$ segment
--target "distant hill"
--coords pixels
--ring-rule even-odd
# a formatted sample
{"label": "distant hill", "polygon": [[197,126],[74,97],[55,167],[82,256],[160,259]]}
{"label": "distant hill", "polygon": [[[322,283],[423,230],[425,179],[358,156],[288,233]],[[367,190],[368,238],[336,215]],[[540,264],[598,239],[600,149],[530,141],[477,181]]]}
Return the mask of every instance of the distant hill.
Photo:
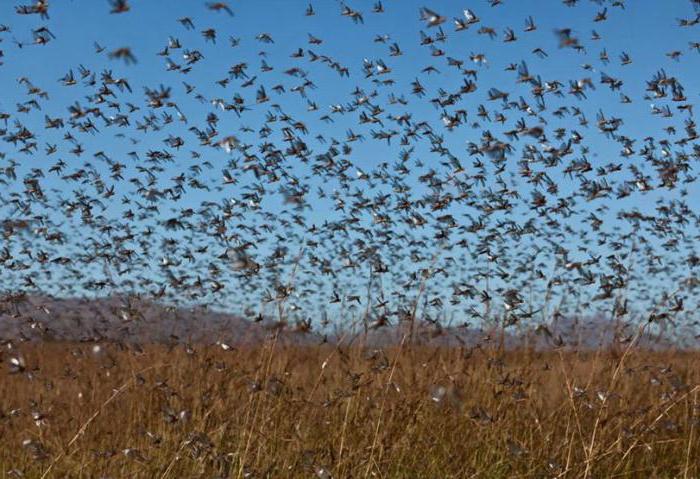
{"label": "distant hill", "polygon": [[144,343],[151,342],[163,343],[178,342],[215,342],[219,340],[238,343],[260,339],[266,333],[263,325],[251,322],[234,315],[215,312],[202,307],[190,308],[171,308],[152,302],[133,298],[109,297],[96,299],[56,298],[41,296],[26,296],[21,298],[7,298],[0,302],[0,337],[10,339],[23,338],[32,340],[65,341],[115,340]]}
{"label": "distant hill", "polygon": [[[407,328],[392,326],[370,331],[365,339],[361,335],[307,334],[296,333],[293,324],[283,328],[269,320],[254,322],[229,313],[219,312],[203,307],[172,307],[132,297],[111,297],[88,299],[22,295],[0,297],[0,339],[21,339],[37,341],[95,341],[106,340],[143,343],[213,343],[222,342],[232,346],[259,342],[276,330],[280,331],[280,340],[299,344],[340,341],[344,342],[361,340],[368,345],[379,346],[399,343]],[[439,346],[463,346],[468,347],[498,345],[502,342],[507,349],[526,345],[539,349],[563,346],[590,349],[609,346],[621,338],[628,340],[635,334],[637,328],[612,323],[604,318],[596,317],[579,321],[568,319],[561,320],[548,328],[528,329],[510,329],[502,334],[498,329],[488,330],[473,328],[441,328],[431,325],[418,325],[414,333],[414,341]],[[697,338],[687,335],[682,342],[650,333],[639,339],[638,344],[648,348],[663,349],[680,345],[685,348],[697,348]]]}

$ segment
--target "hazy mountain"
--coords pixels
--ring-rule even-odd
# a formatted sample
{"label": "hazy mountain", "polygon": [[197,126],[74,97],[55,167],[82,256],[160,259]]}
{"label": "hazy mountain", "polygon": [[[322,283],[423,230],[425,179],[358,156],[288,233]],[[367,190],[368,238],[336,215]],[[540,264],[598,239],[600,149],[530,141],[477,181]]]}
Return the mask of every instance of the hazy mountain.
{"label": "hazy mountain", "polygon": [[202,307],[190,308],[175,308],[130,297],[111,297],[95,299],[55,298],[40,296],[26,296],[21,298],[8,298],[0,302],[0,336],[7,338],[24,338],[55,341],[72,340],[82,341],[103,339],[145,343],[150,342],[214,342],[220,340],[230,342],[253,341],[262,337],[265,333],[264,327],[236,316],[212,311]]}
{"label": "hazy mountain", "polygon": [[[368,345],[379,346],[400,343],[404,334],[408,334],[408,326],[390,326],[369,331],[365,337],[361,331],[343,334],[337,332],[300,334],[293,324],[280,328],[278,323],[268,320],[254,322],[229,313],[214,311],[204,307],[173,307],[133,297],[109,297],[92,299],[21,295],[0,297],[0,338],[48,341],[81,341],[110,340],[145,343],[210,343],[223,342],[230,345],[259,342],[279,329],[283,342],[310,343],[342,341],[344,343],[362,341]],[[616,324],[601,316],[580,321],[573,319],[563,319],[547,328],[511,328],[502,333],[499,329],[461,328],[457,327],[443,328],[429,324],[416,325],[413,336],[414,341],[435,346],[498,346],[502,343],[507,348],[526,346],[542,349],[564,346],[591,349],[610,346],[615,343],[623,346],[635,336],[637,329],[630,325]],[[697,347],[697,340],[693,337],[669,337],[658,334],[658,330],[643,335],[638,340],[639,345],[650,348]]]}

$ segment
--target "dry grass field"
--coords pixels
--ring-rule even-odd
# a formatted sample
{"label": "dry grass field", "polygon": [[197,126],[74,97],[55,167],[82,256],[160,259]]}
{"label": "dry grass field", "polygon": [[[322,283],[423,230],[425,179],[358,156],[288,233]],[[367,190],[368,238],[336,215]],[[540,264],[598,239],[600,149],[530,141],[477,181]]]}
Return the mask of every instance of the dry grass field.
{"label": "dry grass field", "polygon": [[487,478],[510,477],[700,477],[700,452],[698,392],[700,381],[700,354],[626,350],[599,352],[551,351],[500,351],[486,348],[468,349],[399,345],[382,349],[364,347],[290,346],[271,340],[259,346],[246,348],[144,346],[140,348],[70,344],[21,344],[3,350],[0,389],[0,477],[173,478],[355,477]]}

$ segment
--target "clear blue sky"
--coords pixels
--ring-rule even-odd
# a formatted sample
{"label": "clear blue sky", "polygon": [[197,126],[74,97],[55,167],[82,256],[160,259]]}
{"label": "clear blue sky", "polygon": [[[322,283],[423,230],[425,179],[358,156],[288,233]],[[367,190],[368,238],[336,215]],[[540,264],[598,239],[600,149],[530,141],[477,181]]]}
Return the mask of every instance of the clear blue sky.
{"label": "clear blue sky", "polygon": [[[531,74],[563,83],[562,90],[568,91],[569,81],[590,77],[597,88],[587,92],[588,100],[547,97],[547,136],[556,148],[563,142],[553,139],[556,127],[583,133],[588,159],[594,168],[621,160],[626,168],[613,179],[630,180],[627,164],[636,163],[645,174],[655,175],[636,155],[620,158],[621,146],[596,131],[596,113],[625,120],[620,132],[636,141],[634,148],[640,149],[646,136],[671,139],[663,129],[674,125],[680,139],[687,114],[676,110],[670,99],[659,100],[657,105],[671,105],[673,118],[651,115],[652,101],[643,99],[647,82],[660,68],[680,81],[691,104],[700,90],[700,54],[689,49],[689,42],[700,40],[698,27],[678,28],[678,19],[696,16],[691,1],[627,1],[624,10],[607,2],[580,1],[572,8],[559,1],[506,1],[492,8],[487,1],[449,2],[382,1],[385,13],[372,13],[373,2],[351,1],[346,5],[363,13],[364,24],[340,15],[340,1],[312,1],[315,16],[304,16],[308,3],[292,1],[230,2],[235,16],[209,10],[202,1],[130,1],[130,12],[112,16],[106,0],[52,1],[49,20],[17,15],[12,1],[0,4],[0,22],[12,30],[1,34],[4,66],[0,66],[0,112],[9,112],[38,135],[39,152],[30,156],[12,149],[11,144],[0,144],[0,167],[14,159],[18,179],[3,187],[2,195],[25,190],[21,179],[33,168],[42,167],[47,174],[41,183],[50,199],[75,198],[76,189],[94,195],[92,186],[67,182],[46,171],[60,157],[68,164],[65,175],[90,162],[101,175],[109,176],[109,165],[93,156],[98,150],[127,165],[123,177],[148,177],[136,169],[149,150],[166,148],[174,154],[174,161],[155,174],[162,188],[171,178],[206,160],[214,166],[203,171],[199,179],[222,190],[206,192],[189,188],[179,201],[159,201],[161,219],[172,216],[169,209],[198,208],[205,201],[241,200],[247,185],[262,183],[249,173],[239,173],[239,184],[222,186],[220,172],[231,156],[220,150],[199,147],[188,127],[204,128],[206,115],[214,111],[219,117],[219,135],[233,135],[254,146],[260,142],[257,133],[273,103],[308,127],[307,142],[317,155],[329,147],[313,139],[318,134],[344,142],[348,128],[365,136],[364,142],[353,142],[348,174],[374,171],[382,162],[395,163],[401,148],[398,135],[390,144],[369,137],[380,125],[358,125],[359,111],[333,116],[334,124],[319,119],[335,105],[348,105],[355,87],[378,94],[374,102],[386,110],[381,117],[409,112],[414,122],[427,121],[469,171],[474,158],[467,156],[467,142],[478,142],[483,129],[500,136],[523,117],[531,127],[538,121],[512,109],[504,125],[483,122],[475,115],[481,103],[494,115],[501,103],[486,100],[489,87],[509,92],[511,101],[523,96],[534,106],[528,85],[516,84],[517,72],[504,70],[508,64],[526,61]],[[127,77],[134,94],[118,93],[123,113],[126,101],[141,107],[127,129],[105,127],[97,120],[98,134],[75,134],[86,151],[80,158],[70,153],[62,131],[43,130],[44,116],[68,118],[68,106],[78,102],[85,106],[94,89],[80,85],[65,87],[58,81],[71,69],[77,77],[80,64],[96,73],[111,69],[114,78]],[[585,230],[584,213],[605,205],[611,210],[596,213],[607,221],[603,229],[628,226],[615,219],[617,212],[634,208],[653,215],[657,200],[684,199],[696,212],[698,187],[691,183],[684,198],[677,189],[634,193],[629,199],[593,201],[567,222],[577,231]],[[464,77],[446,62],[448,56],[465,62],[463,68],[478,70],[478,90],[446,110],[465,109],[468,122],[448,132],[441,124],[442,110],[429,103],[441,88],[451,93],[461,85]],[[135,129],[135,122],[148,113],[143,88],[172,87],[172,96],[188,119],[145,134]],[[339,185],[312,173],[309,166],[290,159],[285,170],[309,186],[312,207],[301,212],[308,226],[342,218],[331,200],[315,196],[319,186],[330,193]],[[312,266],[301,267],[313,286],[306,296],[310,304],[323,304],[331,289],[343,289],[343,296],[365,295],[366,266],[341,274],[335,282],[317,277]],[[450,297],[450,281],[475,283],[474,272],[487,267],[481,260],[468,259],[474,248],[450,250],[452,279],[435,282],[434,296]],[[257,306],[261,288],[230,280],[229,295],[209,295],[201,299],[226,307]],[[422,141],[413,155],[424,163],[407,177],[413,200],[427,191],[417,178],[432,168],[442,175],[449,171]],[[425,5],[448,18],[442,26],[448,41],[435,44],[446,56],[433,57],[429,46],[420,46],[420,31],[434,36],[438,28],[427,28],[418,11]],[[184,66],[183,51],[199,50],[205,56],[187,75],[165,71],[166,59],[155,54],[168,44],[169,37],[177,37],[184,48],[170,51],[170,59]],[[242,95],[250,109],[239,118],[186,95],[183,80],[208,100]],[[124,181],[115,186],[116,196],[104,200],[106,217],[117,222],[129,206],[119,201],[125,195],[135,199],[135,186]],[[16,105],[32,98],[18,78],[24,77],[49,94],[49,100],[40,100],[41,110],[16,114]],[[317,88],[306,90],[308,99],[318,105],[319,111],[307,111],[307,99],[289,90],[304,81],[282,73],[293,66],[304,69]],[[266,221],[260,212],[278,213],[284,206],[281,194],[266,194],[259,213],[245,212],[244,222],[260,225]],[[79,252],[91,230],[80,224],[79,214],[63,226],[72,234],[65,254]],[[514,174],[515,189],[528,200],[533,187],[517,176],[523,141],[517,142],[505,172]],[[254,85],[244,89],[239,78],[222,87],[214,82],[226,78],[229,67],[245,61],[249,77],[258,75]],[[559,47],[555,29],[571,28],[586,53]],[[309,61],[308,49],[331,58],[350,69],[350,77],[342,78],[326,64]],[[562,167],[548,172],[564,196],[579,188],[580,181],[561,174]],[[55,36],[47,45],[18,47],[15,42],[32,42],[31,30],[46,25]],[[178,270],[206,276],[217,248]],[[463,32],[454,32],[452,17],[462,17],[463,8],[471,8],[481,21]],[[362,71],[363,60],[384,61],[393,72],[366,79]],[[561,106],[580,108],[590,123],[587,129],[570,116],[555,118],[551,113]],[[620,91],[633,101],[622,105],[619,94],[600,83],[601,73],[624,80]],[[106,55],[121,47],[130,47],[139,63],[127,65]],[[178,251],[207,240],[158,230],[156,235],[181,240]],[[369,197],[392,192],[391,186],[357,181],[355,186],[367,191]],[[507,247],[514,260],[530,254],[528,239]],[[417,262],[407,260],[392,287],[401,290],[401,279],[417,269]],[[138,274],[158,278],[159,245],[154,245],[152,268]],[[447,211],[468,225],[464,214],[476,214],[462,205],[454,205]],[[662,238],[649,238],[653,247],[678,260],[688,251],[665,253]],[[169,135],[182,137],[187,143],[178,151],[162,143]],[[258,249],[262,257],[279,242],[269,233]],[[411,83],[418,78],[427,91],[422,100],[411,94]],[[263,84],[272,101],[257,105],[254,92]],[[408,105],[388,105],[387,98],[391,92],[407,97]],[[46,143],[58,143],[60,150],[49,159],[40,153]],[[581,240],[567,237],[574,258],[589,256],[575,250]],[[513,28],[518,40],[512,43],[503,43],[504,29]],[[489,62],[482,66],[469,61],[472,54],[484,54]],[[216,29],[216,43],[204,41],[202,30]],[[105,272],[98,262],[84,268],[99,277]],[[494,28],[496,39],[476,32],[482,25]],[[525,20],[532,15],[538,29],[524,33]],[[398,43],[404,55],[389,56],[389,44]],[[188,31],[177,20],[189,16],[196,27]],[[518,205],[515,218],[524,221],[529,209]],[[377,86],[372,79],[394,79],[394,86]],[[607,21],[593,22],[595,15],[607,7]],[[287,246],[292,257],[302,247],[293,240]],[[441,70],[439,75],[420,72],[430,64]],[[589,244],[590,250],[606,256],[610,250]],[[619,55],[629,53],[633,63],[622,66]],[[255,40],[262,33],[270,34],[274,44]],[[495,175],[488,177],[483,188],[496,188]],[[262,59],[275,68],[270,72],[259,71]],[[51,217],[60,222],[65,216],[50,207]],[[359,221],[371,226],[372,216],[366,211]],[[306,52],[303,59],[289,57],[300,47]],[[9,290],[23,273],[11,272]],[[675,50],[683,52],[679,62],[666,55]],[[540,46],[548,57],[539,59],[532,51]],[[320,45],[308,44],[309,33],[323,41]],[[611,61],[606,66],[599,58],[605,48]],[[483,237],[463,234],[472,246]],[[272,88],[281,83],[288,90],[280,96]],[[5,217],[14,213],[12,206],[0,207]],[[240,45],[231,48],[228,37],[240,38]],[[648,280],[663,285],[667,274]],[[329,256],[338,244],[322,245]],[[101,54],[95,54],[95,41],[106,48]],[[132,150],[140,154],[139,162],[127,157]],[[234,292],[249,287],[245,300]],[[282,147],[277,131],[269,140]],[[190,150],[202,151],[202,158],[191,158]],[[374,40],[378,35],[389,35],[385,44]],[[427,266],[432,253],[427,251],[421,267]],[[289,276],[292,266],[285,264],[282,277]],[[384,130],[399,128],[387,119]],[[55,287],[50,281],[41,284],[46,291]],[[592,28],[602,39],[591,40]],[[280,184],[265,186],[275,193]],[[518,278],[526,285],[529,272]],[[540,244],[547,238],[536,238],[531,241]],[[479,129],[468,126],[478,120]],[[240,132],[247,125],[253,132]]]}

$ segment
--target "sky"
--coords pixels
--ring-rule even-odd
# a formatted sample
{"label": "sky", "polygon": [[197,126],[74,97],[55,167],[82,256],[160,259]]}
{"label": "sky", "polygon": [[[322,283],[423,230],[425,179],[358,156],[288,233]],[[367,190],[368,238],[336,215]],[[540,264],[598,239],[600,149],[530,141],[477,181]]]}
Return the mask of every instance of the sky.
{"label": "sky", "polygon": [[[307,2],[288,1],[230,2],[234,15],[212,11],[201,1],[130,1],[131,11],[113,16],[106,0],[67,0],[51,2],[49,19],[16,14],[14,1],[0,4],[0,22],[11,30],[1,34],[0,112],[10,112],[32,131],[40,132],[38,153],[28,155],[14,150],[9,143],[0,144],[0,168],[16,161],[17,180],[2,186],[4,196],[25,190],[21,179],[34,168],[48,169],[60,156],[67,164],[66,173],[82,168],[87,160],[99,174],[109,176],[109,165],[92,155],[100,151],[127,165],[124,176],[137,175],[147,151],[166,148],[173,153],[173,161],[154,174],[161,184],[207,160],[214,166],[201,174],[210,191],[191,188],[177,201],[160,201],[158,213],[162,219],[206,202],[240,204],[249,187],[262,183],[250,173],[241,173],[235,185],[221,185],[220,173],[233,156],[220,149],[200,149],[188,127],[205,127],[207,114],[216,111],[220,136],[234,135],[244,143],[259,144],[258,132],[272,105],[307,124],[309,144],[316,153],[329,146],[314,139],[316,135],[344,140],[349,129],[366,139],[352,143],[350,174],[374,171],[383,161],[393,165],[403,149],[398,136],[390,143],[370,139],[370,129],[380,130],[380,125],[358,125],[357,114],[331,114],[334,105],[347,105],[355,89],[378,92],[377,103],[393,92],[403,93],[410,103],[404,106],[380,103],[388,115],[409,112],[414,121],[426,120],[445,137],[445,144],[466,167],[474,161],[468,154],[468,142],[479,142],[483,129],[502,136],[524,114],[510,110],[505,125],[481,122],[476,113],[482,103],[494,115],[500,105],[485,98],[490,87],[509,92],[513,101],[524,95],[534,106],[527,87],[516,83],[517,74],[504,66],[526,62],[530,72],[547,81],[560,80],[566,92],[569,81],[590,77],[595,85],[584,102],[569,96],[548,103],[547,132],[563,128],[584,133],[588,159],[594,168],[613,162],[638,163],[645,174],[654,175],[637,157],[620,158],[621,145],[596,131],[596,114],[624,119],[623,134],[635,140],[634,149],[642,146],[645,136],[662,137],[668,125],[682,132],[685,115],[675,111],[672,119],[650,114],[655,101],[644,99],[646,84],[660,69],[682,82],[690,103],[697,97],[700,53],[688,49],[689,42],[700,41],[697,27],[679,28],[678,18],[695,18],[692,2],[686,0],[625,2],[624,9],[607,2],[580,1],[572,8],[559,1],[505,1],[493,8],[487,1],[435,2],[385,0],[383,14],[372,13],[373,2],[314,1],[314,16],[306,16]],[[64,131],[43,130],[45,117],[67,117],[69,104],[88,105],[89,89],[80,84],[66,87],[59,80],[71,70],[76,76],[81,65],[98,74],[109,69],[115,78],[128,78],[132,92],[120,92],[118,100],[143,107],[131,117],[136,120],[148,114],[143,88],[169,87],[188,122],[178,121],[159,132],[143,133],[132,126],[121,130],[97,124],[101,131],[79,135],[85,152],[80,158],[67,152]],[[624,225],[615,217],[621,209],[654,213],[658,201],[684,200],[697,212],[699,187],[693,182],[675,190],[660,189],[636,193],[624,200],[593,201],[588,208],[607,220],[604,229]],[[334,179],[313,173],[309,165],[289,159],[285,170],[310,188],[310,207],[299,211],[309,226],[336,220],[343,215],[330,198],[313,193],[320,188],[331,194],[341,188]],[[442,110],[427,101],[441,89],[454,92],[465,78],[446,62],[447,56],[465,61],[464,68],[478,71],[478,91],[461,98],[458,107],[467,111],[467,122],[451,131],[441,127]],[[412,155],[423,164],[406,177],[413,199],[429,191],[418,177],[431,169],[445,172],[440,159],[421,143]],[[448,18],[442,26],[448,41],[435,44],[446,56],[431,57],[431,47],[420,45],[420,32],[434,36],[439,29],[428,27],[418,13],[425,6]],[[71,238],[64,254],[72,255],[92,232],[81,224],[79,214],[67,221],[54,205],[46,208],[50,217],[64,224]],[[166,57],[157,55],[173,36],[184,48],[170,51],[169,58],[182,65],[185,50],[198,50],[205,57],[187,74],[166,70]],[[47,174],[41,183],[51,198],[75,198],[78,190],[94,195],[94,189]],[[231,100],[236,93],[242,95],[251,109],[238,116],[186,95],[184,81],[205,98]],[[105,217],[116,221],[133,205],[120,200],[125,196],[134,198],[132,185],[118,184],[113,199],[103,199]],[[30,100],[23,77],[49,94],[39,110],[16,114],[17,104]],[[243,88],[237,78],[223,87],[215,82],[225,78],[232,65],[246,62],[248,78],[257,76],[255,85]],[[290,207],[282,194],[264,194],[257,210],[275,215]],[[480,17],[480,23],[463,32],[455,32],[451,21],[469,7]],[[555,31],[568,27],[585,48],[584,53],[560,47]],[[290,90],[304,81],[282,73],[293,66],[304,69],[315,86],[306,89],[306,98]],[[572,117],[554,118],[550,114],[558,106],[579,107],[590,124],[586,128]],[[578,190],[580,182],[559,172],[550,173],[562,196]],[[622,105],[619,94],[599,83],[602,73],[624,80],[621,91],[633,101]],[[321,62],[309,62],[309,51],[329,57],[350,69],[346,78]],[[383,60],[392,72],[367,78],[362,72],[363,62]],[[249,307],[248,302],[233,295],[199,298],[232,308]],[[138,62],[131,65],[108,57],[108,53],[122,47],[130,47]],[[54,36],[46,45],[32,45],[32,30],[46,25]],[[391,194],[391,186],[359,181],[356,186],[376,194]],[[265,217],[242,208],[242,222],[263,226]],[[353,279],[344,296],[356,295],[368,273],[351,270],[363,280]],[[530,253],[529,240],[508,246],[516,259]],[[162,141],[170,135],[183,137],[187,142],[180,150],[169,147]],[[199,244],[187,232],[166,233],[181,244]],[[361,23],[340,14],[343,5],[364,13]],[[262,83],[272,101],[256,105],[255,92]],[[513,175],[514,187],[527,198],[533,188]],[[459,263],[452,266],[459,275],[487,266]],[[428,90],[420,101],[410,91],[416,78]],[[84,267],[84,276],[105,274],[99,262]],[[518,172],[519,142],[508,164],[507,172]],[[259,247],[259,254],[269,253],[278,244],[268,232],[268,241]],[[63,147],[52,159],[41,153],[47,143]],[[513,28],[518,40],[512,43],[502,42],[504,29]],[[8,289],[18,288],[22,273],[10,272]],[[476,215],[461,204],[447,210],[456,215]],[[296,239],[284,246],[291,251],[309,251]],[[476,32],[483,25],[495,28],[495,39]],[[204,40],[202,30],[216,29],[216,43]],[[525,20],[532,15],[538,29],[524,33]],[[473,54],[484,54],[488,62],[479,66],[469,59]],[[188,31],[177,19],[189,16],[196,27]],[[17,214],[12,206],[0,206],[0,213],[9,218]],[[389,56],[389,45],[397,42],[403,55]],[[608,20],[594,23],[593,18],[606,7]],[[156,279],[163,271],[156,266],[144,276]],[[628,52],[633,63],[622,66],[619,55]],[[421,72],[428,64],[439,68],[439,75]],[[662,238],[650,238],[653,247],[664,250]],[[666,55],[676,49],[683,53],[678,62]],[[392,78],[394,85],[378,85],[372,80]],[[55,290],[57,286],[47,279],[39,289]],[[540,59],[532,50],[540,46],[549,56]],[[266,44],[255,37],[267,33],[274,41]],[[262,60],[275,68],[269,72],[259,71]],[[581,214],[569,219],[574,227],[581,227]],[[308,44],[309,34],[323,40],[320,45]],[[290,57],[299,47],[305,51],[302,59]],[[495,188],[494,177],[487,177],[484,188]],[[602,49],[608,52],[608,65],[599,60]],[[576,257],[577,238],[567,238]],[[287,92],[275,94],[273,86],[282,84]],[[154,261],[161,255],[157,244],[151,253]],[[296,229],[304,240],[311,236],[300,227]],[[288,261],[283,269],[288,276],[294,265]],[[372,224],[372,216],[361,217],[362,224]],[[212,258],[202,258],[201,267],[206,269]],[[189,151],[198,150],[204,156],[194,159]],[[308,111],[309,101],[319,106],[317,111]],[[131,151],[139,151],[139,160],[128,157]],[[335,120],[331,123],[320,119],[325,113]],[[548,134],[552,147],[562,144]],[[241,40],[232,48],[229,36]],[[276,132],[270,141],[282,145]],[[591,40],[592,28],[602,39]],[[676,106],[663,98],[657,104]],[[106,49],[97,55],[95,43]],[[436,294],[450,290],[442,284]],[[385,129],[397,128],[387,120]],[[412,260],[403,265],[410,272]],[[529,127],[538,119],[527,118]],[[273,193],[278,185],[266,185]]]}

